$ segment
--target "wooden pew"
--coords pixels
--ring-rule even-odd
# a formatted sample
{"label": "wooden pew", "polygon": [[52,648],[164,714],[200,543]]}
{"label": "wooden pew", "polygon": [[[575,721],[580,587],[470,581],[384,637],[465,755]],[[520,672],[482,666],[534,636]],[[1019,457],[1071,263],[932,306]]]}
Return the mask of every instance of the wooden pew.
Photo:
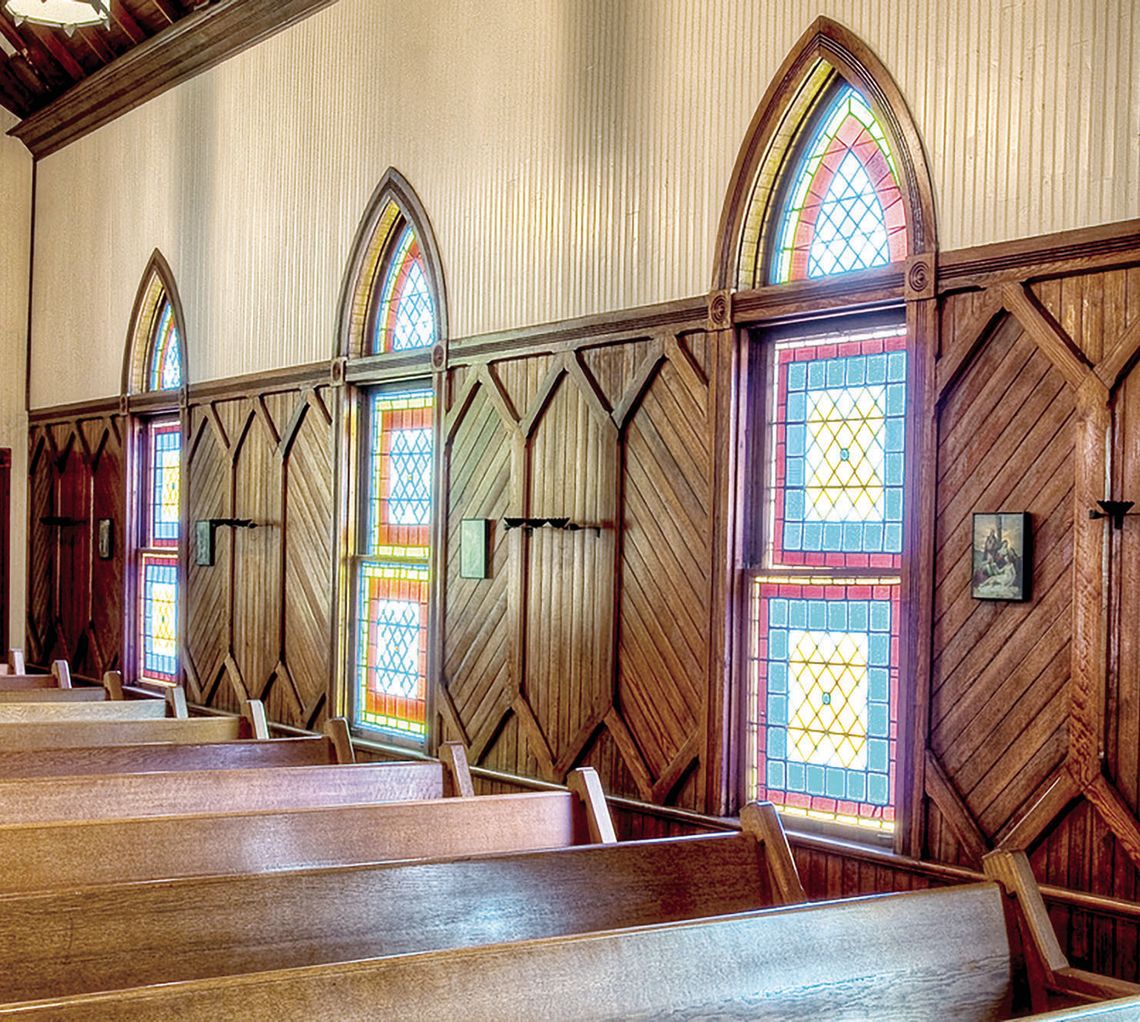
{"label": "wooden pew", "polygon": [[[269,738],[268,727],[261,702],[251,699],[244,705],[242,717],[196,717],[187,719],[169,718],[146,720],[35,721],[0,725],[0,751],[22,751],[152,743],[192,743],[196,744],[226,742],[248,737]],[[86,704],[91,707],[115,706],[128,704]]]}
{"label": "wooden pew", "polygon": [[443,798],[455,782],[445,783],[446,766],[436,759],[363,764],[186,771],[6,779],[0,776],[0,825],[22,824],[236,812]]}
{"label": "wooden pew", "polygon": [[4,664],[0,664],[0,676],[9,674],[18,675],[22,675],[26,673],[24,653],[22,649],[14,648],[9,648]]}
{"label": "wooden pew", "polygon": [[745,1018],[781,1022],[791,1019],[952,1019],[956,1022],[990,1022],[1008,1017],[1014,982],[1001,889],[992,882],[654,926],[188,981],[36,1002],[21,1017],[69,1022],[123,1022],[147,1019],[299,1022],[320,1017],[352,1022],[376,1019],[462,1018],[468,1022],[504,1019],[574,1020],[612,1018]]}
{"label": "wooden pew", "polygon": [[266,767],[299,767],[341,763],[337,745],[327,737],[308,737],[177,744],[157,743],[98,746],[25,750],[0,750],[0,778],[58,777],[169,771],[226,770]]}
{"label": "wooden pew", "polygon": [[755,804],[744,811],[744,832],[563,848],[550,851],[141,884],[116,884],[82,890],[4,899],[0,913],[0,1002],[62,996],[158,983],[477,945],[512,939],[548,937],[746,911],[783,902],[785,889],[804,900],[788,845],[772,806]]}
{"label": "wooden pew", "polygon": [[[166,719],[188,719],[169,714],[167,701],[159,698],[148,698],[121,701],[61,699],[38,701],[0,701],[0,735],[9,727],[37,723],[56,725],[135,721],[160,721]],[[57,690],[75,695],[83,690]],[[102,690],[93,689],[97,694]],[[5,742],[0,736],[0,744]]]}
{"label": "wooden pew", "polygon": [[[378,1018],[462,1017],[467,1020],[526,1018],[561,1020],[612,1018],[744,1018],[782,1022],[788,1019],[953,1019],[957,1022],[994,1022],[1012,1017],[1020,946],[1001,886],[990,881],[930,890],[891,894],[667,924],[337,963],[312,965],[49,999],[10,1010],[14,1016],[76,1022],[99,1019],[114,1022],[161,1018],[289,1022],[329,1016],[345,1022]],[[1130,1018],[1135,1004],[1105,1005],[1082,1017]],[[1080,1018],[1082,1013],[1070,1011],[1054,1018]]]}
{"label": "wooden pew", "polygon": [[1046,1013],[1025,1016],[1026,1022],[1079,1022],[1086,1019],[1103,1020],[1107,1022],[1140,1022],[1140,997],[1129,997],[1100,1003],[1092,1006],[1072,1007]]}
{"label": "wooden pew", "polygon": [[315,808],[299,808],[241,813],[214,813],[115,820],[101,819],[77,822],[0,825],[0,895],[67,889],[115,882],[263,872],[434,857],[553,848],[596,841],[598,832],[613,833],[607,806],[586,794],[562,791]]}
{"label": "wooden pew", "polygon": [[[65,662],[59,661],[63,669],[62,677],[66,678],[66,685],[60,684],[43,686],[35,684],[22,685],[22,681],[33,682],[38,678],[50,678],[58,680],[61,676],[56,670],[49,676],[29,676],[25,679],[0,677],[0,703],[35,702],[82,702],[123,701],[125,697],[121,673],[117,671],[105,671],[102,687],[88,686],[75,688],[71,685],[70,674]],[[14,687],[6,686],[5,682],[18,681]]]}
{"label": "wooden pew", "polygon": [[[46,674],[27,674],[21,652],[17,659],[11,656],[19,651],[10,651],[8,668],[0,678],[0,691],[17,691],[29,689],[45,689],[72,688],[69,666],[66,660],[53,661],[51,672]],[[13,669],[13,662],[18,665],[19,670]]]}

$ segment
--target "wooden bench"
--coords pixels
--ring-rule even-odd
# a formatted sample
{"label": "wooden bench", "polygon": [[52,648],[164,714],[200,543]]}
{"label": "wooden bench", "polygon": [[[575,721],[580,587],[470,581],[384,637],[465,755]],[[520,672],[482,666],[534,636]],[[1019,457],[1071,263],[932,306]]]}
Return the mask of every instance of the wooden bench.
{"label": "wooden bench", "polygon": [[[351,745],[322,736],[175,744],[154,743],[23,750],[0,750],[0,778],[58,777],[169,771],[212,771],[268,767],[298,767],[352,762]],[[347,727],[342,718],[336,718],[325,725]],[[346,745],[348,759],[341,758]]]}
{"label": "wooden bench", "polygon": [[[243,717],[215,716],[208,717],[117,720],[68,720],[58,721],[36,720],[25,722],[0,724],[0,751],[38,750],[152,743],[212,743],[233,741],[242,738],[269,738],[268,728],[262,703],[251,699],[243,706]],[[124,703],[85,704],[85,709],[132,705],[134,701]],[[163,702],[155,700],[155,704],[161,707]]]}
{"label": "wooden bench", "polygon": [[0,1002],[52,997],[181,980],[485,944],[510,939],[547,937],[745,911],[805,899],[787,843],[772,806],[753,805],[744,810],[744,832],[563,848],[550,851],[141,884],[114,884],[82,891],[6,898],[0,916]]}
{"label": "wooden bench", "polygon": [[1047,1013],[1025,1016],[1025,1022],[1081,1022],[1086,1019],[1101,1020],[1108,1022],[1140,1022],[1140,995],[1099,1003],[1092,1006],[1073,1007]]}
{"label": "wooden bench", "polygon": [[[39,702],[83,702],[122,701],[125,697],[121,673],[114,671],[105,672],[102,687],[93,686],[73,687],[66,662],[60,661],[51,675],[44,676],[6,677],[0,676],[0,703]],[[35,682],[41,678],[56,679],[56,685],[40,685]],[[58,668],[62,665],[62,673]]]}
{"label": "wooden bench", "polygon": [[184,771],[7,779],[0,776],[0,825],[252,811],[407,800],[439,799],[460,787],[439,760],[393,761],[367,764]]}
{"label": "wooden bench", "polygon": [[66,889],[124,881],[140,881],[373,863],[405,859],[532,850],[615,839],[606,803],[594,795],[596,788],[582,784],[583,769],[570,776],[576,790],[328,807],[54,823],[0,825],[0,895]]}
{"label": "wooden bench", "polygon": [[994,1022],[1012,1017],[1019,945],[1007,919],[1007,898],[998,883],[988,882],[761,911],[702,920],[194,980],[43,1001],[21,1006],[22,1018],[50,1018],[60,1022],[121,1021],[162,1018],[290,1022],[328,1016],[340,1020],[442,1018],[574,1020],[608,1018],[744,1018],[782,1022],[788,1019],[953,1019],[957,1022]]}
{"label": "wooden bench", "polygon": [[[22,654],[17,651],[10,651],[9,662],[4,673],[0,675],[0,691],[9,692],[29,690],[73,688],[68,663],[64,660],[53,661],[50,673],[38,674],[28,674],[24,665]],[[12,653],[18,653],[18,658],[13,658]]]}

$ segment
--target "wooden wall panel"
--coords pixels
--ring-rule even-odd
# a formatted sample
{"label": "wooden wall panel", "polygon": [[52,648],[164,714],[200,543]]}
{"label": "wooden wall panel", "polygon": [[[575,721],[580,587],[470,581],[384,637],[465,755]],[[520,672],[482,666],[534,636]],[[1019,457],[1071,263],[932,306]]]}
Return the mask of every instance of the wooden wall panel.
{"label": "wooden wall panel", "polygon": [[[29,431],[28,617],[25,643],[28,662],[43,666],[58,658],[69,659],[74,674],[99,679],[104,671],[121,667],[125,609],[123,588],[125,539],[124,420],[116,414],[81,413],[65,419],[34,424]],[[100,560],[96,552],[97,521],[104,517],[113,521],[114,543],[111,559]]]}
{"label": "wooden wall panel", "polygon": [[[711,587],[714,560],[728,555],[715,541],[718,504],[713,457],[716,421],[710,410],[709,348],[702,332],[668,333],[602,342],[588,337],[522,355],[509,349],[451,376],[447,451],[448,507],[441,712],[445,734],[465,741],[473,763],[559,782],[577,764],[594,764],[613,793],[704,808],[705,719],[711,691],[722,681],[711,668],[715,633]],[[497,523],[490,579],[474,581],[458,578],[457,519],[504,516],[567,519],[584,527],[576,532],[542,528],[507,532]],[[717,363],[727,373],[732,358]]]}
{"label": "wooden wall panel", "polygon": [[214,708],[236,711],[244,698],[262,698],[272,720],[296,727],[317,727],[326,714],[333,667],[332,615],[334,610],[333,539],[335,532],[333,430],[329,388],[308,385],[259,391],[246,385],[190,405],[187,466],[189,522],[212,517],[252,519],[255,529],[221,527],[216,534],[216,564],[211,567],[194,566],[192,544],[189,553],[185,651],[187,681],[194,699]]}

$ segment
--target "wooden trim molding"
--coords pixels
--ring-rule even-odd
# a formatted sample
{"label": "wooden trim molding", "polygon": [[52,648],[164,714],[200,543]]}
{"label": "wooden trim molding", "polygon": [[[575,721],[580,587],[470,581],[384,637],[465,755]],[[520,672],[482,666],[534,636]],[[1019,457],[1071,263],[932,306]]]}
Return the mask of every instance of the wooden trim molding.
{"label": "wooden trim molding", "polygon": [[826,17],[819,17],[799,40],[775,76],[751,121],[733,171],[720,218],[711,289],[757,287],[762,281],[774,205],[783,191],[779,185],[788,159],[805,125],[838,77],[854,86],[867,100],[887,134],[901,171],[901,185],[907,212],[909,254],[937,251],[933,188],[920,137],[902,93],[883,64],[865,43],[843,26]]}
{"label": "wooden trim molding", "polygon": [[192,78],[325,7],[336,0],[221,0],[200,8],[76,84],[55,102],[17,124],[9,133],[23,142],[37,159],[49,155],[177,85]]}

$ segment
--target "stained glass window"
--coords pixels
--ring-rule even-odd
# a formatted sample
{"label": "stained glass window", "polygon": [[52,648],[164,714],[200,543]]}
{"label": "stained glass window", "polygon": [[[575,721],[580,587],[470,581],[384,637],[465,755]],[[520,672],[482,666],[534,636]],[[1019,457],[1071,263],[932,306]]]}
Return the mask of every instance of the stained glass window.
{"label": "stained glass window", "polygon": [[901,563],[902,539],[907,362],[905,331],[892,327],[870,333],[775,345],[774,404],[771,555],[775,564],[898,569]]}
{"label": "stained glass window", "polygon": [[182,372],[180,339],[171,302],[164,298],[159,308],[152,345],[151,359],[148,369],[147,382],[149,390],[156,391],[175,389],[182,385]]}
{"label": "stained glass window", "polygon": [[150,504],[149,513],[150,541],[148,545],[156,547],[177,547],[180,530],[180,476],[181,430],[178,422],[171,422],[152,426],[149,431],[150,451]]}
{"label": "stained glass window", "polygon": [[893,827],[898,698],[898,585],[892,581],[809,579],[760,580],[754,588],[751,662],[758,710],[750,729],[754,749],[752,786],[759,797],[773,801],[787,811],[884,829]]}
{"label": "stained glass window", "polygon": [[404,222],[397,227],[395,239],[385,261],[375,322],[375,335],[373,349],[374,353],[395,352],[429,347],[436,342],[436,318],[435,305],[419,240],[411,223]]}
{"label": "stained glass window", "polygon": [[753,580],[750,661],[749,796],[771,800],[786,812],[882,830],[894,829],[899,692],[899,600],[904,540],[907,368],[905,328],[895,325],[770,342],[772,391],[769,395],[765,562]]}
{"label": "stained glass window", "polygon": [[773,284],[806,279],[885,265],[907,257],[907,224],[898,171],[887,138],[870,107],[855,89],[845,84],[836,91],[800,147],[784,197],[784,207],[776,225],[775,257],[771,277]]}
{"label": "stained glass window", "polygon": [[356,723],[419,739],[426,735],[427,639],[433,462],[433,393],[420,389],[400,392],[375,392],[370,398],[367,418],[369,439],[366,516],[363,525],[363,555],[357,567]]}
{"label": "stained glass window", "polygon": [[140,628],[140,674],[144,680],[178,684],[178,608],[179,594],[177,557],[144,553],[141,557]]}

